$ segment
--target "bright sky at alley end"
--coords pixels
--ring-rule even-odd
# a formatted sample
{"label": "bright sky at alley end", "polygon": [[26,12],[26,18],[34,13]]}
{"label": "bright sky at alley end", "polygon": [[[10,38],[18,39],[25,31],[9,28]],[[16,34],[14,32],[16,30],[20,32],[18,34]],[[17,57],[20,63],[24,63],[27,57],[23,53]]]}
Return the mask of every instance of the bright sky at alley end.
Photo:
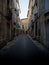
{"label": "bright sky at alley end", "polygon": [[19,0],[20,2],[20,11],[21,11],[20,15],[20,19],[25,18],[27,17],[27,13],[28,9],[29,0]]}

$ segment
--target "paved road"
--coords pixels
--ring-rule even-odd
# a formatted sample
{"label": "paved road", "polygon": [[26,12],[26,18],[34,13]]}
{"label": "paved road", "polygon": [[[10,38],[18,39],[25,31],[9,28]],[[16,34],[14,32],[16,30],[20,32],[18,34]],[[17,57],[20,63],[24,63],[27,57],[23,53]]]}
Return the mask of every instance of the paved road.
{"label": "paved road", "polygon": [[25,61],[23,62],[27,61],[25,62],[30,61],[31,61],[35,59],[35,58],[38,59],[48,58],[48,54],[46,53],[49,53],[45,50],[43,50],[40,48],[35,44],[33,43],[35,42],[31,41],[29,37],[25,35],[22,35],[18,36],[18,38],[14,38],[16,39],[12,41],[7,44],[7,46],[6,46],[0,50],[0,57],[3,61],[4,58],[4,60],[8,60],[12,61],[10,60],[16,61],[14,60],[21,61]]}

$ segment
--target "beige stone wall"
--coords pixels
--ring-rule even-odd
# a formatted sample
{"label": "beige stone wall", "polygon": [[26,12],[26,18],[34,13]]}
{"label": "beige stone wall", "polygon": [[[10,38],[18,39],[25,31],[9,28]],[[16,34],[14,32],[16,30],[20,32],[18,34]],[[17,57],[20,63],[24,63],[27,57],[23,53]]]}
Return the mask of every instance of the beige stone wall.
{"label": "beige stone wall", "polygon": [[[7,11],[7,0],[0,0],[0,42],[2,42],[11,40],[11,24],[12,26],[11,19],[9,22],[6,17],[7,17],[8,14],[7,13],[8,9]],[[7,27],[7,23],[9,23],[8,25]],[[8,33],[8,31],[9,31],[9,32]]]}
{"label": "beige stone wall", "polygon": [[[28,11],[29,11],[29,13],[27,15],[28,16],[28,20],[29,20],[29,34],[31,34],[33,36],[34,35],[35,36],[35,15],[38,11],[37,11],[37,7],[36,7],[35,2],[36,0],[31,0],[31,1],[29,1],[29,8],[28,8],[29,10]],[[34,31],[31,26],[32,26],[32,24],[34,25]],[[30,11],[32,11],[30,12]],[[32,31],[33,31],[33,32]],[[34,33],[34,34],[33,33]]]}
{"label": "beige stone wall", "polygon": [[[18,22],[19,22],[19,1],[18,0],[16,1],[16,0],[9,0],[9,5],[7,5],[8,0],[0,0],[0,44],[1,42],[7,41],[7,42],[13,39],[14,37],[13,36],[15,34],[16,35],[16,33],[18,33],[18,31],[16,31],[16,28],[19,27],[18,25],[20,24]],[[9,20],[9,17],[11,17],[11,19]],[[15,26],[15,31],[13,30]],[[16,23],[15,25],[14,23]],[[17,1],[17,4],[16,4]],[[15,6],[16,6],[16,9]],[[13,2],[13,1],[15,1]],[[15,3],[15,5],[14,4]],[[9,11],[10,11],[10,12]],[[8,13],[9,12],[9,13]]]}
{"label": "beige stone wall", "polygon": [[21,19],[21,26],[24,25],[24,30],[28,30],[28,25],[29,21],[28,23],[28,18],[23,18],[25,19]]}
{"label": "beige stone wall", "polygon": [[[12,34],[15,36],[19,33],[17,31],[19,27],[19,10],[20,12],[19,0],[13,0],[12,5],[13,6],[12,13],[12,21],[13,29],[12,29],[14,33]],[[15,32],[14,30],[15,28]]]}
{"label": "beige stone wall", "polygon": [[4,0],[3,1],[1,0],[0,1],[0,42],[6,41],[6,36],[7,30],[6,23],[7,21],[4,15],[6,11],[6,2],[8,1]]}
{"label": "beige stone wall", "polygon": [[[45,22],[46,20],[49,19],[49,15],[48,16],[44,17],[44,0],[32,0],[32,5],[31,5],[31,0],[29,1],[29,10],[28,10],[28,13],[27,16],[28,16],[28,20],[29,20],[29,26],[30,28],[29,28],[29,34],[32,34],[33,33],[33,35],[32,36],[36,38],[36,40],[40,41],[41,42],[45,44],[46,43],[46,29],[45,29]],[[33,22],[33,24],[34,26],[33,26],[33,29],[31,28],[31,24]],[[35,19],[35,15],[37,13],[39,14],[36,16],[37,17],[37,19]],[[37,5],[35,5],[36,2],[37,1]],[[37,31],[37,34],[36,34],[36,31]],[[30,13],[31,10],[31,13]],[[31,21],[33,21],[31,22]],[[39,15],[39,16],[38,16]]]}
{"label": "beige stone wall", "polygon": [[[46,38],[45,33],[45,28],[44,17],[44,0],[39,0],[39,9],[40,19],[39,17],[40,21],[40,39],[42,43],[45,43]],[[42,4],[42,5],[41,6],[41,4]]]}

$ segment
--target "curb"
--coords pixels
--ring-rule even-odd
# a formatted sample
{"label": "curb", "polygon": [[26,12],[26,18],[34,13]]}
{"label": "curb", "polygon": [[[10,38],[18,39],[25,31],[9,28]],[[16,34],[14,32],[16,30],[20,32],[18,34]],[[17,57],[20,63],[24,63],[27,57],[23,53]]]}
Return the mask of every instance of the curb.
{"label": "curb", "polygon": [[33,43],[34,41],[34,43],[37,47],[42,49],[43,50],[49,51],[48,50],[47,48],[46,48],[41,44],[37,41],[32,39],[31,36],[27,35],[30,39],[30,41],[31,39]]}

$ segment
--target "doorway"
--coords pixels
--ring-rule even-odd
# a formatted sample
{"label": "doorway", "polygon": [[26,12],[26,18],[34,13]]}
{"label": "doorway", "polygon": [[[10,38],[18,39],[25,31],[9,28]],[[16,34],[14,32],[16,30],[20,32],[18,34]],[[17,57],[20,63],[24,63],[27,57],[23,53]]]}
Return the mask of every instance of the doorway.
{"label": "doorway", "polygon": [[46,22],[45,27],[46,25],[46,45],[49,49],[49,18]]}

